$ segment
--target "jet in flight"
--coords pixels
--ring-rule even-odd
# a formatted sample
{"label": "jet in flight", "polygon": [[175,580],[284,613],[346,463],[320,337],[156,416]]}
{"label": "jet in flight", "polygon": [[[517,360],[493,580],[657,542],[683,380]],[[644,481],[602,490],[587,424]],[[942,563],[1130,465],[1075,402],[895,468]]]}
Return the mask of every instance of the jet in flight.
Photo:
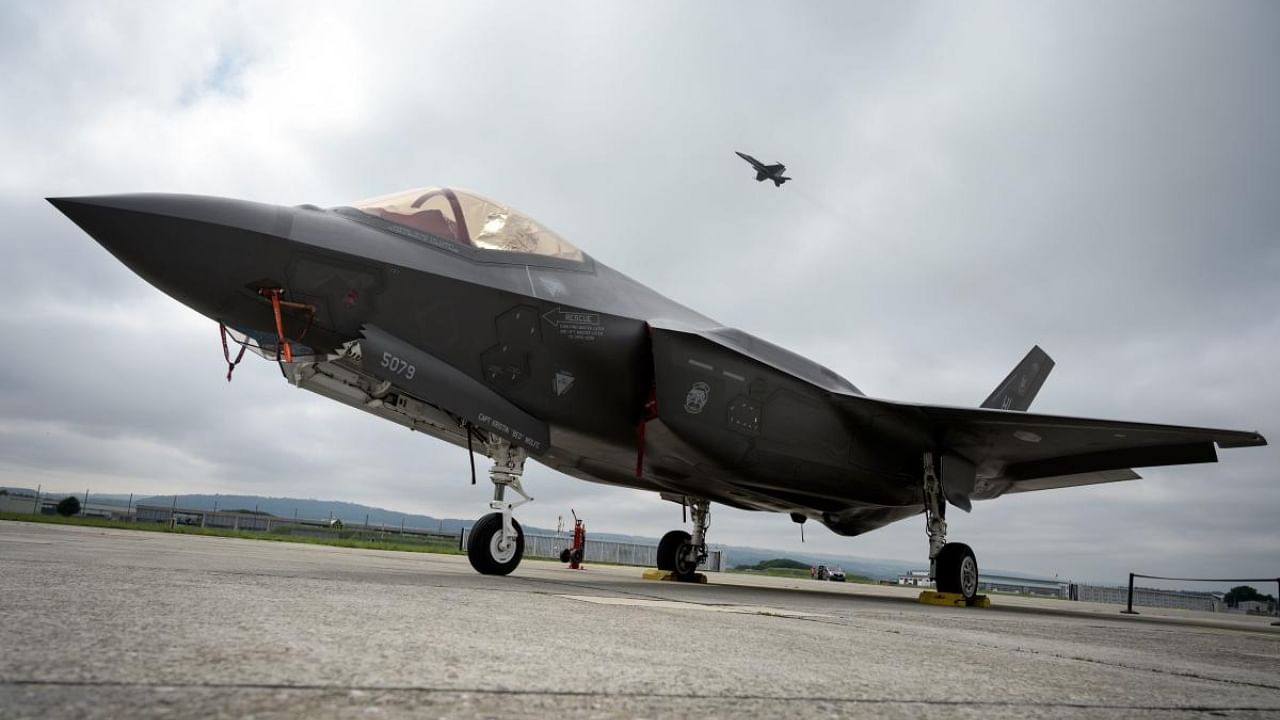
{"label": "jet in flight", "polygon": [[759,182],[767,179],[773,181],[775,186],[779,187],[791,178],[782,175],[786,170],[786,166],[782,164],[778,163],[770,165],[766,165],[753,157],[744,153],[735,151],[738,156],[752,165],[757,172],[756,179]]}
{"label": "jet in flight", "polygon": [[711,503],[789,515],[794,522],[817,521],[840,535],[854,536],[924,513],[931,569],[939,591],[975,597],[979,566],[969,546],[946,540],[945,510],[1016,493],[1136,479],[1131,468],[1217,461],[1217,450],[1267,444],[1259,433],[1035,414],[1027,410],[1054,362],[1036,346],[977,409],[874,399],[827,367],[684,307],[591,257],[534,219],[502,203],[459,189],[432,186],[330,208],[273,205],[207,196],[135,194],[50,199],[51,203],[146,281],[221,325],[228,375],[247,349],[278,363],[288,383],[489,457],[493,499],[468,536],[468,558],[477,572],[510,574],[522,559],[525,539],[512,511],[530,499],[521,482],[529,458],[581,480],[655,492],[689,510],[692,531],[672,530],[659,543],[658,566],[688,580],[706,558]]}

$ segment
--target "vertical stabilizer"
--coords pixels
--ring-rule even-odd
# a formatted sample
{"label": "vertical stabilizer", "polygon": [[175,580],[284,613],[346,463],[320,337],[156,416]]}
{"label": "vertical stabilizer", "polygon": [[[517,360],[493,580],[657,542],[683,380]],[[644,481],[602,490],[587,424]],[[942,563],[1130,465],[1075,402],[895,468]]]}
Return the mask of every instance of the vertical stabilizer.
{"label": "vertical stabilizer", "polygon": [[1039,346],[1034,346],[1024,358],[998,386],[982,404],[980,408],[1026,411],[1029,407],[1049,374],[1055,363]]}

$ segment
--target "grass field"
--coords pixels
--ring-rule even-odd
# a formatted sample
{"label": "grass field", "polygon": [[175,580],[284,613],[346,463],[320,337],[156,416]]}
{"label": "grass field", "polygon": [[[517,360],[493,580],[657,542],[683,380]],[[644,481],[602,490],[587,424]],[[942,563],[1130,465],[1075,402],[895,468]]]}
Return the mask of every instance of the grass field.
{"label": "grass field", "polygon": [[769,568],[764,570],[760,570],[740,568],[732,568],[727,572],[755,575],[774,577],[780,577],[800,579],[811,579],[810,572],[808,569],[791,568]]}
{"label": "grass field", "polygon": [[[728,570],[728,572],[745,574],[811,580],[809,569],[789,568],[779,568],[775,567],[762,570],[735,568]],[[860,575],[848,574],[846,581],[851,583],[878,584],[877,580]]]}
{"label": "grass field", "polygon": [[462,554],[456,544],[437,539],[423,539],[413,536],[399,536],[392,532],[386,533],[385,539],[375,539],[368,537],[354,537],[358,534],[371,535],[375,533],[352,530],[345,532],[349,537],[318,538],[278,532],[265,532],[209,528],[180,525],[171,528],[167,523],[137,522],[96,518],[51,516],[23,513],[0,513],[0,521],[11,521],[32,522],[172,533],[325,545],[353,548],[446,554]]}

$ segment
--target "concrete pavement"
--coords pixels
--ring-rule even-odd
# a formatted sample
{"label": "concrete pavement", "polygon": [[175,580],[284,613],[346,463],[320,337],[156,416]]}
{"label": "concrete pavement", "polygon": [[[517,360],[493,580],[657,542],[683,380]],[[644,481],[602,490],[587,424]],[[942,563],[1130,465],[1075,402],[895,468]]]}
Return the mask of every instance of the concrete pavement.
{"label": "concrete pavement", "polygon": [[1118,615],[1118,607],[999,596],[988,610],[923,606],[903,589],[713,574],[707,586],[643,581],[639,569],[596,566],[574,572],[557,563],[527,561],[510,578],[479,577],[461,557],[0,521],[0,717],[428,717],[920,717],[1280,717],[1280,630],[1258,620],[1226,620],[1196,613],[1147,612],[1135,619]]}

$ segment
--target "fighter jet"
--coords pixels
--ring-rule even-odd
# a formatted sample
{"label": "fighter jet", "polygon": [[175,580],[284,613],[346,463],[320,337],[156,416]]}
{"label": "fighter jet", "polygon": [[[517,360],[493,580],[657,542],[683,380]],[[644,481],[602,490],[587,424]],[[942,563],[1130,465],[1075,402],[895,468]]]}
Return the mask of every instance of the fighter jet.
{"label": "fighter jet", "polygon": [[792,178],[785,177],[781,174],[786,171],[786,166],[779,163],[770,165],[766,165],[753,157],[744,153],[735,151],[738,156],[752,165],[757,170],[756,179],[759,182],[768,179],[773,181],[777,188]]}
{"label": "fighter jet", "polygon": [[581,480],[651,491],[690,510],[692,532],[673,530],[660,540],[658,566],[688,580],[706,558],[710,503],[790,515],[794,522],[817,521],[840,535],[853,536],[924,513],[932,575],[940,591],[975,597],[978,563],[967,544],[946,541],[945,509],[1016,493],[1135,479],[1134,467],[1217,461],[1217,449],[1266,445],[1260,433],[1033,414],[1026,411],[1054,363],[1036,347],[977,409],[873,399],[829,368],[680,305],[596,260],[529,216],[473,192],[433,186],[336,207],[280,206],[206,196],[137,194],[51,199],[52,204],[149,283],[220,324],[229,377],[246,348],[277,363],[288,383],[488,457],[494,491],[488,512],[471,527],[467,549],[471,564],[481,573],[505,575],[519,566],[525,536],[512,511],[530,499],[521,482],[529,458]]}

